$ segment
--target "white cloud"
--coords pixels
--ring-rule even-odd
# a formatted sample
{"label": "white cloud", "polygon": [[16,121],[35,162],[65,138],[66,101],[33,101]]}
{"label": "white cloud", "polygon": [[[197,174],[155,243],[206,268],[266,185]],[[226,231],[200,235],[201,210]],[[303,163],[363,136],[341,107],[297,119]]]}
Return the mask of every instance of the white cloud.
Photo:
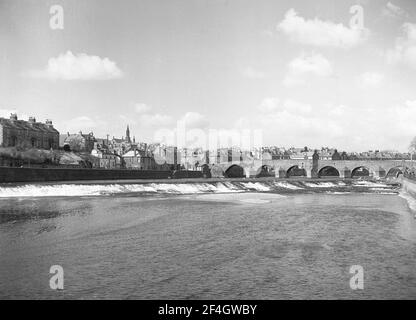
{"label": "white cloud", "polygon": [[287,74],[284,80],[284,84],[289,86],[301,84],[305,83],[307,78],[310,76],[327,77],[331,76],[333,72],[333,69],[331,64],[323,55],[314,53],[313,54],[307,55],[304,54],[296,58],[289,63],[289,69]]}
{"label": "white cloud", "polygon": [[277,98],[272,97],[268,97],[264,99],[263,100],[257,108],[260,111],[264,113],[269,113],[278,109],[280,100]]}
{"label": "white cloud", "polygon": [[72,133],[78,133],[80,130],[84,133],[88,133],[98,128],[104,127],[108,125],[105,121],[98,119],[94,119],[90,117],[86,116],[80,116],[67,120],[60,124],[58,124],[57,128],[59,128],[60,132],[63,133],[69,132]]}
{"label": "white cloud", "polygon": [[[16,113],[18,117],[18,119],[24,120],[28,120],[29,118],[30,117],[26,114],[22,114],[16,109],[0,109],[0,117],[4,118],[9,119],[11,114],[14,113]],[[39,121],[38,119],[37,121]]]}
{"label": "white cloud", "polygon": [[9,118],[12,113],[17,113],[17,110],[15,109],[0,109],[0,117],[7,118]]}
{"label": "white cloud", "polygon": [[42,70],[33,70],[27,73],[28,76],[36,78],[40,78],[54,80],[106,80],[119,78],[123,76],[122,71],[117,67],[116,63],[106,58],[102,58],[98,56],[94,56],[81,53],[75,55],[70,51],[55,57],[50,58],[46,67]]}
{"label": "white cloud", "polygon": [[276,97],[269,97],[262,100],[262,102],[258,105],[257,109],[264,114],[272,114],[278,112],[284,112],[294,114],[294,115],[299,114],[306,114],[310,113],[312,109],[310,105],[291,99],[287,99],[282,102]]}
{"label": "white cloud", "polygon": [[[263,140],[266,145],[300,146],[307,145],[311,147],[332,146],[342,150],[346,148],[350,151],[359,151],[377,148],[387,148],[405,150],[412,137],[416,135],[416,129],[414,125],[414,119],[416,119],[416,100],[408,100],[398,105],[385,108],[361,106],[354,106],[326,104],[313,106],[301,102],[288,99],[281,103],[275,108],[270,108],[270,112],[262,112],[250,117],[241,118],[237,121],[252,130],[263,129]],[[277,97],[273,101],[279,101]]]}
{"label": "white cloud", "polygon": [[416,111],[416,100],[407,100],[405,103],[406,107],[410,108],[414,108]]}
{"label": "white cloud", "polygon": [[146,113],[150,111],[152,108],[152,107],[144,103],[136,103],[134,106],[135,111],[140,114]]}
{"label": "white cloud", "polygon": [[396,5],[390,2],[388,2],[385,7],[383,7],[382,11],[382,15],[387,17],[394,18],[407,17],[408,15],[403,9]]}
{"label": "white cloud", "polygon": [[158,113],[152,113],[149,111],[153,110],[153,107],[144,103],[135,103],[134,106],[134,110],[139,116],[138,121],[141,126],[150,127],[164,127],[173,125],[174,120],[171,116]]}
{"label": "white cloud", "polygon": [[416,24],[408,23],[404,23],[402,27],[403,35],[396,40],[395,48],[387,51],[386,56],[387,62],[393,64],[404,64],[416,69]]}
{"label": "white cloud", "polygon": [[366,88],[375,88],[380,86],[384,79],[384,75],[379,73],[373,72],[365,72],[358,77],[358,82],[361,87]]}
{"label": "white cloud", "polygon": [[284,110],[293,114],[307,114],[311,113],[312,109],[312,108],[310,105],[290,99],[286,99],[284,103]]}
{"label": "white cloud", "polygon": [[203,129],[208,127],[209,126],[209,122],[205,116],[199,113],[195,112],[188,112],[178,121],[180,121],[185,124],[186,128],[189,129],[195,128],[199,129]]}
{"label": "white cloud", "polygon": [[287,35],[292,40],[299,43],[309,45],[327,47],[333,47],[348,48],[356,46],[365,40],[368,34],[368,30],[364,29],[346,27],[342,24],[337,24],[330,21],[323,21],[317,18],[311,20],[307,20],[297,14],[297,12],[293,9],[286,12],[284,19],[278,24],[277,29]]}
{"label": "white cloud", "polygon": [[265,77],[265,75],[264,73],[260,71],[255,69],[255,68],[249,66],[245,68],[241,71],[241,72],[244,77],[252,79],[261,79]]}
{"label": "white cloud", "polygon": [[172,117],[168,115],[164,115],[157,113],[155,114],[142,114],[139,119],[141,125],[147,127],[164,127],[172,125],[173,121]]}

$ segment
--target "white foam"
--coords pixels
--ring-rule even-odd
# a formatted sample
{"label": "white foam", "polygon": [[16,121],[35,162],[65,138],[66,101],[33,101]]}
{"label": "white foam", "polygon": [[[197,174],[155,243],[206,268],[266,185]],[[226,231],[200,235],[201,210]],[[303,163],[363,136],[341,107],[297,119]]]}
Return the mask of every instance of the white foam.
{"label": "white foam", "polygon": [[121,185],[82,185],[69,184],[65,185],[27,185],[15,187],[0,187],[0,197],[39,197],[62,196],[90,196],[125,192],[125,187]]}
{"label": "white foam", "polygon": [[304,189],[300,187],[287,182],[274,182],[274,185],[278,187],[289,189],[295,190]]}
{"label": "white foam", "polygon": [[267,186],[258,182],[254,183],[250,182],[246,183],[242,182],[244,183],[241,183],[244,187],[250,189],[254,189],[258,191],[270,191],[270,188]]}
{"label": "white foam", "polygon": [[363,181],[354,181],[353,184],[365,187],[379,187],[383,188],[384,187],[388,187],[388,185],[381,183],[369,181],[361,180]]}
{"label": "white foam", "polygon": [[[86,196],[93,196],[128,193],[147,193],[186,194],[207,193],[211,192],[218,193],[232,193],[245,191],[230,183],[219,183],[215,184],[203,183],[194,184],[184,183],[177,184],[161,183],[153,183],[149,184],[111,184],[107,185],[95,184],[88,185],[72,184],[46,185],[27,185],[12,187],[0,187],[0,198],[8,198],[12,197],[16,198],[29,197],[63,197]],[[249,186],[259,191],[268,191],[268,188],[257,183]]]}
{"label": "white foam", "polygon": [[330,182],[319,182],[315,183],[303,182],[304,185],[308,187],[315,188],[329,188],[336,187],[339,186],[335,184]]}
{"label": "white foam", "polygon": [[377,188],[371,187],[373,188],[369,188],[369,190],[374,191],[386,192],[395,193],[393,189],[389,188]]}
{"label": "white foam", "polygon": [[351,194],[351,192],[340,192],[330,191],[325,192],[328,194],[339,195]]}

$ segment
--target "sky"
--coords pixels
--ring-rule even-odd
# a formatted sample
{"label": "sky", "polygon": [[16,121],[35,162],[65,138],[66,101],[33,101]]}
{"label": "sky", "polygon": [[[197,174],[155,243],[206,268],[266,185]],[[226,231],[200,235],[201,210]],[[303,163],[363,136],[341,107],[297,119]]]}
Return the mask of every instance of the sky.
{"label": "sky", "polygon": [[15,111],[22,120],[34,115],[39,122],[50,118],[61,133],[92,132],[98,137],[124,137],[127,124],[137,141],[156,142],[162,130],[177,133],[181,125],[194,132],[246,132],[252,139],[256,132],[261,132],[262,144],[289,147],[334,147],[345,151],[388,150],[407,151],[410,141],[416,134],[416,2],[411,0],[338,0],[301,1],[297,0],[126,0],[120,1],[98,0],[0,0],[0,116],[7,117]]}

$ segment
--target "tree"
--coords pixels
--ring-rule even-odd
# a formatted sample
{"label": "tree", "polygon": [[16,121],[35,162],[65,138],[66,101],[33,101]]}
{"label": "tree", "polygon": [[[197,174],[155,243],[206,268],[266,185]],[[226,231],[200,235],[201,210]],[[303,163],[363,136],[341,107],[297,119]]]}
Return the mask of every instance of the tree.
{"label": "tree", "polygon": [[413,160],[413,157],[412,156],[415,151],[416,153],[416,137],[414,137],[411,142],[409,146],[409,150],[411,154],[411,160]]}

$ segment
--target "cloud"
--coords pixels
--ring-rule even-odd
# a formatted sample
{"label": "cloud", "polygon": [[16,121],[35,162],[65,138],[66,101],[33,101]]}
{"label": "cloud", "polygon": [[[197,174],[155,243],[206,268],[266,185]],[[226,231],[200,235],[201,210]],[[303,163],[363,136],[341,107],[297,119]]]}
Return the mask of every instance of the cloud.
{"label": "cloud", "polygon": [[268,97],[264,99],[263,100],[257,108],[260,111],[264,113],[269,113],[277,110],[278,109],[280,100],[277,98],[272,97]]}
{"label": "cloud", "polygon": [[134,106],[135,111],[140,114],[146,113],[150,111],[152,108],[152,107],[144,103],[136,103]]}
{"label": "cloud", "polygon": [[14,109],[4,109],[0,108],[0,118],[4,118],[9,119],[11,114],[14,113],[15,113],[18,115],[18,119],[24,120],[28,120],[29,118],[30,117],[26,114],[20,114],[18,110]]}
{"label": "cloud", "polygon": [[282,102],[278,98],[274,97],[268,97],[263,99],[261,103],[258,105],[257,109],[264,114],[272,114],[278,112],[284,112],[294,114],[307,114],[311,112],[311,106],[307,104],[291,99],[287,99]]}
{"label": "cloud", "polygon": [[351,28],[347,27],[342,24],[336,24],[330,21],[323,21],[317,18],[311,20],[307,20],[302,17],[300,17],[294,9],[291,9],[286,12],[284,19],[278,24],[277,29],[289,37],[292,41],[303,44],[324,47],[329,47],[350,48],[358,45],[364,41],[367,37],[368,33],[368,29]]}
{"label": "cloud", "polygon": [[404,64],[412,68],[416,69],[416,24],[408,23],[404,23],[402,27],[402,31],[403,35],[399,37],[396,41],[395,47],[387,52],[385,56],[388,63],[393,64]]}
{"label": "cloud", "polygon": [[17,110],[15,109],[0,109],[0,117],[7,118],[9,118],[12,113],[17,113]]}
{"label": "cloud", "polygon": [[405,106],[409,108],[414,108],[416,111],[416,100],[408,100],[405,102]]}
{"label": "cloud", "polygon": [[173,120],[171,116],[167,115],[163,115],[158,113],[154,114],[142,114],[139,119],[141,125],[147,127],[164,127],[169,126],[173,124]]}
{"label": "cloud", "polygon": [[67,120],[59,125],[57,127],[61,133],[65,133],[68,132],[73,133],[77,133],[80,131],[84,132],[82,133],[87,133],[92,131],[98,128],[106,127],[107,125],[108,124],[104,121],[99,119],[92,118],[87,116],[80,116]]}
{"label": "cloud", "polygon": [[203,129],[208,127],[209,126],[209,122],[206,117],[206,116],[196,112],[188,112],[178,121],[180,121],[185,124],[186,128],[188,129],[192,129],[194,128],[199,129]]}
{"label": "cloud", "polygon": [[373,72],[365,72],[358,77],[358,82],[361,87],[366,88],[375,88],[380,86],[384,79],[384,75],[379,73]]}
{"label": "cloud", "polygon": [[385,108],[368,106],[336,104],[310,105],[303,102],[290,99],[279,102],[279,98],[266,98],[259,105],[261,106],[265,100],[277,102],[277,106],[269,109],[269,113],[264,110],[252,116],[238,119],[238,123],[252,130],[262,129],[263,133],[263,141],[265,145],[298,146],[306,145],[312,147],[330,146],[349,151],[360,151],[378,148],[406,150],[408,143],[416,134],[416,130],[413,122],[416,117],[416,100],[410,100]]}
{"label": "cloud", "polygon": [[241,72],[244,77],[251,79],[260,79],[265,78],[265,74],[262,72],[253,68],[254,67],[247,66],[249,67],[244,68]]}
{"label": "cloud", "polygon": [[396,5],[390,2],[388,2],[385,7],[382,8],[382,15],[386,17],[392,18],[396,18],[407,17],[408,15],[403,9]]}
{"label": "cloud", "polygon": [[123,72],[117,67],[116,63],[106,58],[102,58],[98,56],[94,56],[81,53],[75,55],[70,51],[55,57],[50,58],[46,67],[41,70],[35,70],[29,71],[26,75],[30,77],[54,80],[105,80],[121,78],[123,76]]}
{"label": "cloud", "polygon": [[309,55],[303,54],[290,62],[288,68],[288,73],[284,80],[284,84],[289,86],[303,84],[305,83],[307,78],[311,76],[326,77],[330,77],[333,73],[333,69],[331,64],[323,55],[313,53]]}

